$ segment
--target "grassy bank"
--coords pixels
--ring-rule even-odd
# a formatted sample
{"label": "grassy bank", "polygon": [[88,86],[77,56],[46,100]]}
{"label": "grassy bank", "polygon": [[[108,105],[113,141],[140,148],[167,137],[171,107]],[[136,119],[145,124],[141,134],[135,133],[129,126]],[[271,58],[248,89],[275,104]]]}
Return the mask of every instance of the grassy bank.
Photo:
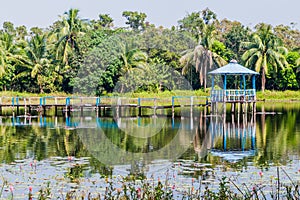
{"label": "grassy bank", "polygon": [[300,101],[300,90],[298,91],[288,91],[290,90],[282,91],[270,91],[268,90],[264,92],[258,91],[257,94],[257,99],[260,100],[268,100],[273,101],[271,100],[278,101]]}
{"label": "grassy bank", "polygon": [[[209,91],[208,89],[206,93],[202,90],[187,91],[187,90],[176,90],[172,91],[166,91],[157,93],[149,92],[131,93],[121,94],[123,95],[117,94],[113,94],[111,93],[106,96],[115,96],[113,95],[120,96],[131,97],[135,98],[139,97],[146,98],[169,98],[173,96],[209,96]],[[268,101],[300,101],[300,90],[298,91],[271,91],[267,90],[264,92],[258,91],[257,94],[257,99],[261,101],[265,100]],[[53,96],[57,96],[61,97],[72,96],[72,94],[63,93],[61,92],[46,94],[41,94],[25,93],[9,91],[4,91],[6,92],[0,92],[0,96],[17,97],[15,96],[24,97],[34,97]],[[82,96],[80,95],[74,95],[77,96]],[[87,95],[82,95],[85,96]]]}

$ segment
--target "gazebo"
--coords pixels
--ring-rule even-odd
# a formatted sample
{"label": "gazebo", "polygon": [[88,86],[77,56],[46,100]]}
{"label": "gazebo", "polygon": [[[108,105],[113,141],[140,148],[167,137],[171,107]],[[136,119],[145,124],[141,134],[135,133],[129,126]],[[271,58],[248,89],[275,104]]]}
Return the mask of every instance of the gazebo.
{"label": "gazebo", "polygon": [[[245,109],[247,109],[247,104],[252,102],[252,111],[255,112],[256,94],[255,77],[258,73],[247,68],[239,64],[238,64],[236,60],[231,60],[230,63],[222,67],[212,71],[207,74],[212,75],[212,87],[210,96],[211,100],[212,112],[216,111],[218,103],[224,103],[224,110],[226,113],[226,103],[230,103],[235,106],[231,106],[235,111],[236,104],[241,105],[245,104]],[[239,88],[231,89],[227,89],[227,76],[236,76],[240,78]],[[214,83],[216,75],[221,75],[223,79],[223,89],[215,89]],[[252,80],[252,88],[247,90],[246,80],[246,76],[250,76]],[[239,113],[239,108],[238,111]]]}

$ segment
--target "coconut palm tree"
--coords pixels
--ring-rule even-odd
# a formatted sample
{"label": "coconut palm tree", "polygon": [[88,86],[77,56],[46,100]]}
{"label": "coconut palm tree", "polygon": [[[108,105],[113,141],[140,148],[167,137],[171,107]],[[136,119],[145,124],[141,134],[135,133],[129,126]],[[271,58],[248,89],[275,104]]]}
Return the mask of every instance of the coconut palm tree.
{"label": "coconut palm tree", "polygon": [[0,36],[0,77],[2,77],[6,72],[6,68],[12,64],[12,61],[16,59],[16,54],[15,56],[16,50],[16,46],[14,40],[13,35],[12,35],[8,33],[2,33]]}
{"label": "coconut palm tree", "polygon": [[36,79],[37,83],[39,87],[39,92],[43,93],[46,86],[49,85],[53,84],[55,80],[57,77],[54,72],[54,69],[52,69],[52,66],[47,54],[47,39],[45,33],[44,35],[40,35],[36,34],[38,35],[34,35],[31,39],[27,41],[27,46],[25,49],[26,58],[22,59],[22,63],[20,66],[24,68],[17,74],[16,78],[22,79],[22,78],[26,77],[31,76],[32,79]]}
{"label": "coconut palm tree", "polygon": [[39,86],[40,92],[42,93],[44,92],[44,88],[43,88],[46,83],[46,79],[50,77],[47,77],[45,71],[49,71],[50,62],[47,58],[47,54],[46,45],[47,47],[46,41],[46,37],[45,35],[39,36],[41,35],[35,35],[28,43],[28,47],[26,48],[26,52],[29,59],[28,60],[28,66],[30,66],[31,72],[31,77],[33,78],[37,78],[37,82]]}
{"label": "coconut palm tree", "polygon": [[147,65],[147,61],[148,57],[146,53],[138,49],[133,49],[126,52],[124,52],[121,56],[122,67],[121,68],[121,75],[125,75],[127,73],[131,73],[135,70],[137,70],[144,69]]}
{"label": "coconut palm tree", "polygon": [[261,24],[257,32],[253,36],[252,41],[248,42],[244,42],[240,45],[247,50],[242,56],[242,60],[245,62],[245,66],[255,69],[257,72],[261,73],[262,86],[261,87],[262,91],[266,90],[265,89],[266,79],[266,75],[268,75],[269,67],[276,71],[278,67],[283,68],[289,65],[288,64],[285,58],[287,51],[286,47],[281,46],[279,39],[273,34],[271,25]]}
{"label": "coconut palm tree", "polygon": [[71,56],[74,51],[79,51],[78,45],[77,43],[78,37],[83,35],[84,31],[85,23],[80,19],[78,15],[79,11],[78,9],[70,9],[69,11],[64,13],[62,17],[61,16],[62,20],[57,22],[53,31],[50,37],[49,38],[55,43],[54,47],[56,55],[56,59],[60,61],[62,65],[67,66],[69,64],[69,60],[70,54]]}
{"label": "coconut palm tree", "polygon": [[213,65],[215,65],[219,67],[226,64],[226,62],[221,56],[216,53],[212,51],[212,47],[215,40],[215,29],[213,25],[205,24],[201,34],[200,40],[200,44],[195,47],[194,49],[188,50],[184,53],[184,55],[180,58],[180,62],[183,66],[182,73],[184,75],[190,70],[192,66],[195,66],[197,72],[199,72],[199,78],[201,86],[203,86],[205,91],[206,90],[207,82],[207,77],[206,77],[208,69],[212,69]]}
{"label": "coconut palm tree", "polygon": [[121,89],[120,93],[124,91],[124,85],[125,85],[130,81],[136,81],[134,80],[128,80],[128,77],[132,76],[133,72],[137,72],[135,73],[144,72],[142,71],[148,67],[147,59],[148,61],[148,55],[144,52],[138,49],[132,48],[134,49],[130,49],[130,48],[127,44],[123,46],[123,51],[121,54],[120,58],[122,65],[120,71],[120,75],[121,75],[120,79],[121,85]]}
{"label": "coconut palm tree", "polygon": [[15,70],[20,63],[21,63],[25,56],[23,51],[24,45],[23,41],[17,40],[16,39],[14,35],[7,32],[3,32],[1,33],[0,34],[0,72],[1,84],[3,88],[3,90],[6,90],[8,85],[11,85],[12,79],[14,78],[15,74]]}

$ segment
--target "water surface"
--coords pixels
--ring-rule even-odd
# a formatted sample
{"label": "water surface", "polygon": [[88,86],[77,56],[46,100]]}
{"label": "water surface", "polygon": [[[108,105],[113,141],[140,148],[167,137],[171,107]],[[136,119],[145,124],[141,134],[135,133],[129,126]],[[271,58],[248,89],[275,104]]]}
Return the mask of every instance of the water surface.
{"label": "water surface", "polygon": [[[178,109],[174,118],[168,116],[169,111],[154,115],[149,112],[140,117],[136,116],[135,112],[127,111],[121,116],[116,117],[112,112],[106,112],[104,116],[98,117],[95,111],[86,111],[83,116],[78,112],[73,112],[70,117],[58,116],[2,116],[0,120],[0,154],[1,164],[0,169],[1,177],[0,184],[4,186],[4,190],[1,195],[5,198],[11,195],[9,187],[14,186],[15,197],[24,198],[28,192],[28,187],[32,186],[35,194],[49,183],[54,194],[58,196],[72,189],[80,191],[101,192],[105,191],[107,177],[112,179],[117,186],[124,177],[133,176],[139,179],[169,180],[171,185],[176,185],[175,196],[191,187],[199,187],[199,184],[208,184],[212,188],[217,188],[219,179],[223,176],[231,177],[237,184],[265,184],[274,178],[277,165],[283,168],[297,183],[300,179],[300,105],[289,103],[265,103],[257,105],[257,113],[239,116],[230,114],[225,115],[206,115],[203,109],[194,109],[192,115],[189,109]],[[288,183],[290,180],[285,176],[281,180]]]}

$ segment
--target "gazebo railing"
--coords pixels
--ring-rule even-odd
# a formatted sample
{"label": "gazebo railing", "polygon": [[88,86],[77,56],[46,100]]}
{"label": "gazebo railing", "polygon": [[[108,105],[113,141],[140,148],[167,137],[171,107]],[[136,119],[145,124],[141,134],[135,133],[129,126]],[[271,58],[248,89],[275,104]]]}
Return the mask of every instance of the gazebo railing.
{"label": "gazebo railing", "polygon": [[254,89],[245,89],[247,90],[241,89],[228,89],[224,90],[212,90],[211,93],[211,101],[214,102],[252,102],[256,100],[256,90]]}

